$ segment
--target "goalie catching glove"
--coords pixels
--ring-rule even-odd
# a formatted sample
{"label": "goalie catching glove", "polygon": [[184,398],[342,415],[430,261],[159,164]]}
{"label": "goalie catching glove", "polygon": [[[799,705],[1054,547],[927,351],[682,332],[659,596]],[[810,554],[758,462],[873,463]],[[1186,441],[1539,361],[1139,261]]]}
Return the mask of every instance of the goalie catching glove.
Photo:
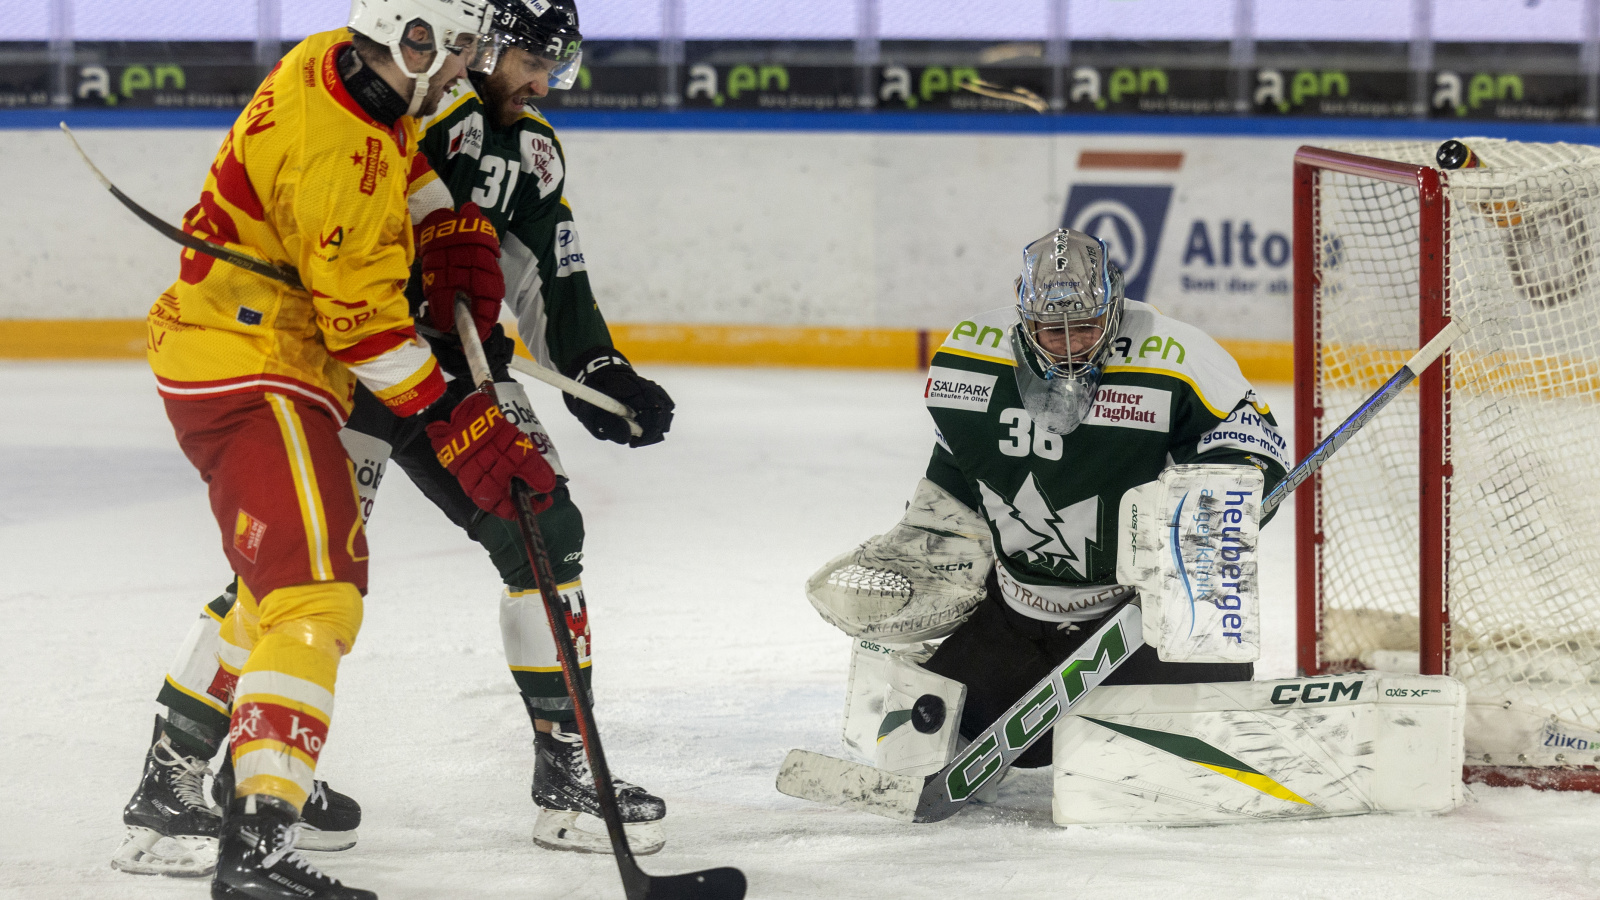
{"label": "goalie catching glove", "polygon": [[476,390],[452,410],[449,422],[435,422],[427,425],[427,432],[440,463],[457,478],[466,494],[480,508],[503,519],[512,519],[516,515],[510,492],[512,478],[519,478],[535,492],[532,506],[537,513],[551,506],[550,492],[556,488],[556,474],[528,436],[507,421],[492,396]]}
{"label": "goalie catching glove", "polygon": [[944,637],[954,631],[974,610],[985,595],[985,581],[993,561],[989,529],[982,517],[927,478],[921,480],[902,520],[886,534],[876,536],[826,564],[806,582],[806,596],[826,621],[853,637],[902,644]]}

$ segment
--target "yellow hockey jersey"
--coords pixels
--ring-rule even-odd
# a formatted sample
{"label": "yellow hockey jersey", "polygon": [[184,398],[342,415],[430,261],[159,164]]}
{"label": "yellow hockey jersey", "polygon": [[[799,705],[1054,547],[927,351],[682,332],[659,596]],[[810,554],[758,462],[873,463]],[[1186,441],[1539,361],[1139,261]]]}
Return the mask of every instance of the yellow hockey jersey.
{"label": "yellow hockey jersey", "polygon": [[324,405],[341,423],[348,414],[357,377],[398,415],[411,415],[433,402],[443,391],[442,375],[426,344],[417,338],[403,291],[414,254],[407,193],[436,179],[418,152],[415,120],[402,115],[391,129],[370,117],[345,89],[335,60],[350,41],[349,31],[342,29],[309,36],[286,55],[259,88],[222,143],[196,205],[184,216],[184,231],[298,272],[303,291],[188,249],[182,253],[179,279],[155,302],[148,315],[147,356],[164,397],[193,399],[256,391],[282,392]]}

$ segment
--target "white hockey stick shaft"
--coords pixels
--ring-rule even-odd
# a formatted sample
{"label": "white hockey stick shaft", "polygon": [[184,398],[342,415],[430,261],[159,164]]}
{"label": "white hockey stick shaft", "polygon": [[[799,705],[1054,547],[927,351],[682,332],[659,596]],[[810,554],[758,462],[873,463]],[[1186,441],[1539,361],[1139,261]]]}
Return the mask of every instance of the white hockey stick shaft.
{"label": "white hockey stick shaft", "polygon": [[635,412],[624,404],[609,396],[529,360],[514,355],[509,365],[511,369],[541,381],[577,398],[626,420],[632,435],[637,437],[643,434],[642,428],[635,421]]}
{"label": "white hockey stick shaft", "polygon": [[479,388],[492,388],[494,383],[491,369],[481,342],[477,340],[466,339],[467,335],[476,335],[476,325],[473,320],[464,294],[457,292],[454,310],[454,317],[458,335],[464,336],[460,342],[474,385]]}
{"label": "white hockey stick shaft", "polygon": [[[624,404],[609,396],[529,360],[513,355],[508,367],[543,382],[577,398],[624,419],[629,425],[630,433],[636,437],[643,433],[635,418],[635,412]],[[461,341],[475,384],[482,385],[484,378],[490,377],[487,359],[479,341]],[[467,310],[464,295],[458,293],[454,314],[458,334],[466,334],[462,329],[470,328],[475,332],[475,327]],[[484,366],[482,376],[476,367],[479,362]]]}

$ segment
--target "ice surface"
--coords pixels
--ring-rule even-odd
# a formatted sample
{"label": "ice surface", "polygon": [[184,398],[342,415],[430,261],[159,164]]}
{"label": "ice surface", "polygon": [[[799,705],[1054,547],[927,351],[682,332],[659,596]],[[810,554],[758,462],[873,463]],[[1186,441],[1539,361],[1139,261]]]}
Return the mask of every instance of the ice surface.
{"label": "ice surface", "polygon": [[[585,580],[592,611],[601,729],[614,770],[667,798],[669,845],[642,865],[659,874],[727,864],[745,869],[754,898],[1144,897],[1205,898],[1600,897],[1600,797],[1474,787],[1471,804],[1444,818],[1382,817],[1189,829],[1059,829],[1049,822],[1049,781],[1041,774],[1007,781],[999,802],[937,825],[913,826],[787,798],[772,788],[783,753],[796,746],[836,754],[849,642],[814,615],[800,589],[814,567],[896,521],[922,470],[932,440],[917,374],[652,368],[680,405],[667,443],[638,451],[593,441],[542,385],[528,388],[563,453],[588,530]],[[120,810],[136,782],[163,669],[195,616],[229,579],[200,480],[180,454],[142,363],[0,364],[0,667],[0,777],[7,809],[0,819],[0,898],[206,897],[204,883],[115,873],[107,862],[121,835]],[[358,847],[314,859],[347,882],[395,898],[621,898],[611,858],[547,852],[531,845],[531,734],[503,662],[497,626],[498,580],[483,554],[391,469],[371,527],[372,587],[358,647],[342,666],[334,728],[319,771],[366,809]],[[1278,678],[1292,672],[1290,507],[1263,534],[1266,655],[1258,674]],[[1287,388],[1268,389],[1282,423],[1289,420]]]}

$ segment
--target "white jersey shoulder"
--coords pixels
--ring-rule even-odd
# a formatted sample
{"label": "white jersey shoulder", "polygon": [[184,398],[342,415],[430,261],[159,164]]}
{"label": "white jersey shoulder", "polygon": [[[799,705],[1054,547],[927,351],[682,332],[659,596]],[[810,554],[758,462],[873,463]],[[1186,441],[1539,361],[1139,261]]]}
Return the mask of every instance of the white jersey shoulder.
{"label": "white jersey shoulder", "polygon": [[1163,315],[1147,303],[1126,300],[1120,329],[1112,344],[1106,372],[1139,372],[1171,376],[1187,383],[1206,407],[1217,416],[1224,418],[1243,400],[1249,399],[1260,413],[1270,412],[1265,401],[1256,396],[1233,357],[1211,337],[1197,327]]}
{"label": "white jersey shoulder", "polygon": [[467,78],[463,78],[445,92],[435,113],[424,117],[421,121],[419,131],[424,135],[437,124],[451,118],[464,104],[475,103],[480,107],[472,116],[479,131],[477,145],[481,149],[483,121],[481,108],[482,104]]}
{"label": "white jersey shoulder", "polygon": [[1011,330],[1018,322],[1016,307],[1008,306],[982,313],[963,320],[954,327],[940,347],[938,351],[1013,367],[1016,365],[1011,342]]}

